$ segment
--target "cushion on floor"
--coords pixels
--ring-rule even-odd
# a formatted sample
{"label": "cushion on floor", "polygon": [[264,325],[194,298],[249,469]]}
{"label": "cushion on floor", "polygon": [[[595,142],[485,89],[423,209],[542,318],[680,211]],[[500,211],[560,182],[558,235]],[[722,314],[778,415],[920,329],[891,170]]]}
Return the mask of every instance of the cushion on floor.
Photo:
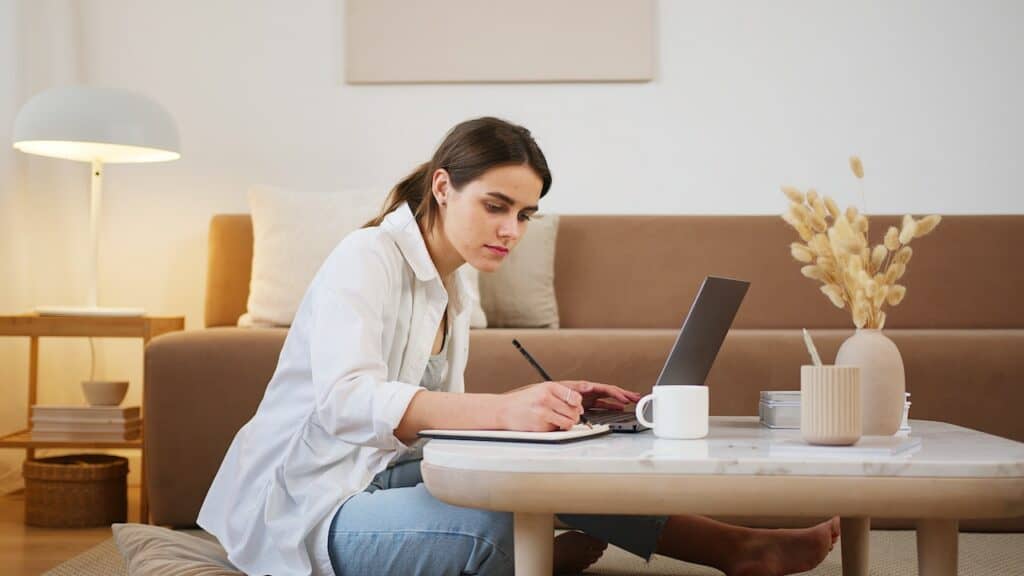
{"label": "cushion on floor", "polygon": [[171,574],[183,576],[245,576],[229,562],[226,552],[213,537],[202,537],[157,526],[141,524],[113,524],[112,529],[116,543],[125,561],[129,576],[153,576]]}

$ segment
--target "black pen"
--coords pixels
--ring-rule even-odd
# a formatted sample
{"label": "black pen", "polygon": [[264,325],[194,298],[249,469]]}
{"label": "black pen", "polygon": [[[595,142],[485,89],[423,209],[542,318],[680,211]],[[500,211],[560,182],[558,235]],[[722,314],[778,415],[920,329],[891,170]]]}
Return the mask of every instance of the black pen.
{"label": "black pen", "polygon": [[[527,360],[540,374],[546,381],[553,381],[549,375],[519,342],[517,339],[513,339],[512,343]],[[590,423],[586,418],[584,414],[581,414],[580,419],[581,422],[589,427],[592,427]]]}

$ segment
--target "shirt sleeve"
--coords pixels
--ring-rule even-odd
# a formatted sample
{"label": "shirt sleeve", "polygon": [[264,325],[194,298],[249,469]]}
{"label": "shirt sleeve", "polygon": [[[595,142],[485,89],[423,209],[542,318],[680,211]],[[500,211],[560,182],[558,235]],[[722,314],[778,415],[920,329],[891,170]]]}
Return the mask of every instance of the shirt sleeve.
{"label": "shirt sleeve", "polygon": [[310,337],[311,368],[316,398],[316,415],[325,430],[347,442],[387,450],[397,450],[404,446],[393,434],[412,399],[423,387],[387,379],[388,371],[383,348],[384,308],[392,291],[400,288],[389,273],[385,258],[378,247],[363,242],[343,242],[325,264],[322,276],[311,286],[312,316]]}

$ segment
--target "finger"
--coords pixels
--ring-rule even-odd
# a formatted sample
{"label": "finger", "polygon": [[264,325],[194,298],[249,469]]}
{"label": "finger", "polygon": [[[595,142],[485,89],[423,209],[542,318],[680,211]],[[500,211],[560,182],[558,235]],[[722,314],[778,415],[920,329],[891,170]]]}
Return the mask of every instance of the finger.
{"label": "finger", "polygon": [[582,401],[583,397],[580,393],[573,389],[572,385],[564,381],[560,382],[554,383],[551,389],[552,394],[564,403],[571,407],[575,408],[582,405]]}
{"label": "finger", "polygon": [[598,407],[608,409],[621,410],[625,410],[625,404],[612,400],[602,398],[595,401],[601,405],[595,407]]}
{"label": "finger", "polygon": [[549,410],[547,413],[546,421],[556,426],[560,429],[569,430],[578,422],[578,418],[569,417],[555,410]]}
{"label": "finger", "polygon": [[612,397],[622,402],[626,403],[638,401],[642,396],[637,395],[634,399],[629,392],[617,386],[597,383],[590,383],[594,391],[604,394],[606,396]]}
{"label": "finger", "polygon": [[617,398],[626,403],[634,403],[639,401],[643,396],[643,395],[617,387],[616,386]]}
{"label": "finger", "polygon": [[560,381],[557,383],[578,392],[581,395],[585,393],[593,391],[593,383],[585,381]]}
{"label": "finger", "polygon": [[564,397],[558,399],[558,392],[554,392],[545,399],[545,406],[555,413],[563,417],[570,419],[574,422],[578,421],[580,415],[583,411],[582,406],[574,406],[565,402]]}

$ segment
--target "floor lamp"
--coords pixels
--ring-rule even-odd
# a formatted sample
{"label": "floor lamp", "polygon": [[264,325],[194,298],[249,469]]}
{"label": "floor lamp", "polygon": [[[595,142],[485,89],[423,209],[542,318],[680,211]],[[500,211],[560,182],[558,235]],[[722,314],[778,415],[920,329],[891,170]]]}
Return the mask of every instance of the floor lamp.
{"label": "floor lamp", "polygon": [[142,95],[124,90],[83,86],[68,86],[48,89],[34,96],[21,107],[15,120],[13,147],[25,153],[91,163],[91,181],[90,226],[91,242],[87,306],[37,306],[36,312],[43,314],[107,316],[136,316],[144,314],[140,308],[99,308],[97,300],[98,232],[101,213],[103,169],[104,163],[137,163],[175,160],[180,157],[179,137],[174,121],[168,112],[156,102]]}

